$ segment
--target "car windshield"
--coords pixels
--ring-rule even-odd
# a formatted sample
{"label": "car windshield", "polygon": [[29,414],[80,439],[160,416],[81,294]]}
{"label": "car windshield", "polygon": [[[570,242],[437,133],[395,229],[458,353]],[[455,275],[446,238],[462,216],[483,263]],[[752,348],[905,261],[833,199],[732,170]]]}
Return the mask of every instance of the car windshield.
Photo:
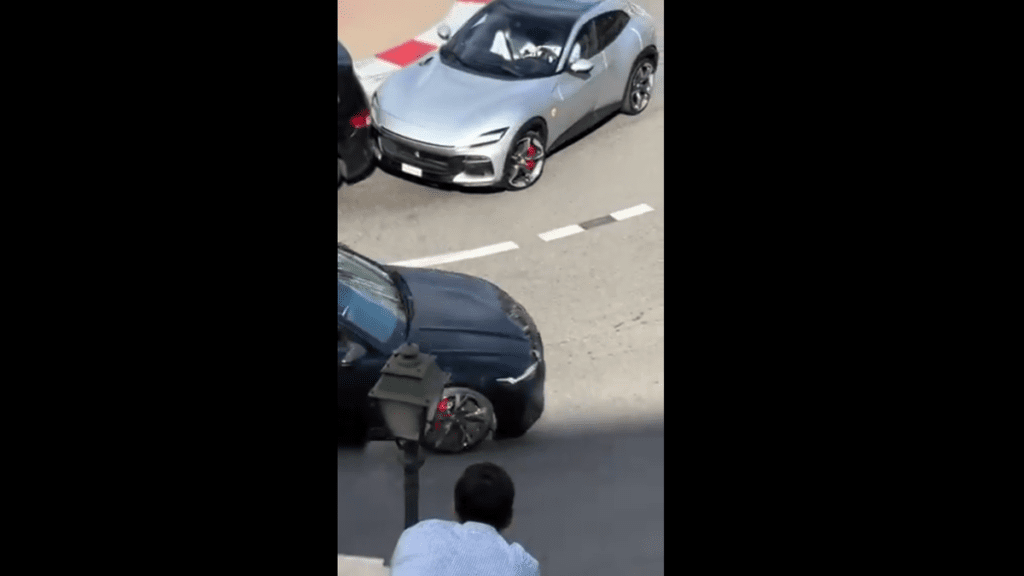
{"label": "car windshield", "polygon": [[370,336],[382,343],[388,343],[406,324],[406,315],[399,290],[387,273],[371,262],[338,248],[338,316],[353,324]]}
{"label": "car windshield", "polygon": [[440,52],[442,60],[449,65],[462,67],[471,71],[508,78],[536,78],[553,75],[575,20],[573,17],[549,13],[532,15],[514,10],[499,2],[483,9],[454,35]]}

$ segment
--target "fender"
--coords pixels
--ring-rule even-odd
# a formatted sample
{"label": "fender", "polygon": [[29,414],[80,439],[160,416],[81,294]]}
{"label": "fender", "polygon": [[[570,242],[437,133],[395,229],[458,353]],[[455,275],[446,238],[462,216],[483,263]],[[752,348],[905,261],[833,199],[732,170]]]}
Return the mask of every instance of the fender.
{"label": "fender", "polygon": [[657,68],[659,55],[657,47],[654,45],[649,45],[641,51],[638,56],[637,60],[643,59],[649,57],[653,60],[656,69]]}

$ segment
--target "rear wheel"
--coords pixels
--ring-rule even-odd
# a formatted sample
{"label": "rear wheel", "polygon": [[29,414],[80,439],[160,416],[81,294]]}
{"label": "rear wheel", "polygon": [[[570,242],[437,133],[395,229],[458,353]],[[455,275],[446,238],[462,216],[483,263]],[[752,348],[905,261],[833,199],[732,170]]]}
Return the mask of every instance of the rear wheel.
{"label": "rear wheel", "polygon": [[369,440],[366,422],[355,413],[348,411],[338,413],[337,422],[337,439],[339,447],[350,448],[364,448]]}
{"label": "rear wheel", "polygon": [[446,412],[437,411],[433,420],[427,423],[423,441],[424,447],[432,451],[446,453],[456,453],[469,450],[480,444],[496,428],[496,420],[492,403],[482,394],[469,388],[454,387],[443,389],[442,401],[448,403]]}
{"label": "rear wheel", "polygon": [[542,174],[546,156],[546,138],[541,130],[535,126],[523,128],[514,138],[506,160],[503,181],[504,189],[516,191],[525,189],[536,183],[540,178]]}
{"label": "rear wheel", "polygon": [[653,93],[655,78],[655,65],[652,59],[644,58],[635,63],[629,77],[629,80],[625,89],[621,108],[621,112],[630,115],[640,114],[648,105]]}

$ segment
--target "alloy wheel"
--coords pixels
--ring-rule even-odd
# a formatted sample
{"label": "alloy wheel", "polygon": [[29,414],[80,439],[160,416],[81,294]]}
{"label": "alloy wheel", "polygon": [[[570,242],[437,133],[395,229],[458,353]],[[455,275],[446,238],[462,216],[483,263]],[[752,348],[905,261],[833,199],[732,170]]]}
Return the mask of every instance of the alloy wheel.
{"label": "alloy wheel", "polygon": [[631,80],[630,94],[629,98],[632,107],[635,112],[639,112],[645,109],[649,102],[653,91],[654,81],[654,65],[649,61],[645,61],[636,69]]}
{"label": "alloy wheel", "polygon": [[513,152],[510,157],[509,175],[507,177],[508,184],[513,188],[524,188],[534,183],[542,172],[545,155],[544,145],[536,135],[527,135],[516,143],[513,148]]}
{"label": "alloy wheel", "polygon": [[487,400],[473,390],[445,390],[442,401],[448,409],[436,412],[434,420],[428,423],[424,433],[424,445],[433,451],[454,453],[472,448],[484,440],[494,427],[494,419],[493,408]]}

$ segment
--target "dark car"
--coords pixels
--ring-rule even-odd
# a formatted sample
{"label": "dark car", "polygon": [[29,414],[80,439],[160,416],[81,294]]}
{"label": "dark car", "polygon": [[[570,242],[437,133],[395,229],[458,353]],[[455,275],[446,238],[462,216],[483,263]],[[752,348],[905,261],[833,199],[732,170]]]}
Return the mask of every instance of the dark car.
{"label": "dark car", "polygon": [[497,438],[522,436],[540,417],[544,406],[545,363],[540,333],[525,309],[499,287],[482,279],[458,273],[382,265],[338,244],[338,390],[340,434],[346,438],[387,439],[379,407],[366,395],[380,378],[380,371],[396,348],[407,342],[417,344],[422,352],[436,356],[439,367],[451,376],[442,396],[449,409],[438,413],[425,431],[425,446],[440,452],[459,452],[477,446],[492,430]]}
{"label": "dark car", "polygon": [[361,84],[355,74],[351,57],[342,44],[338,41],[338,185],[344,181],[352,181],[362,178],[371,171],[375,156],[370,135],[370,117],[367,98]]}

